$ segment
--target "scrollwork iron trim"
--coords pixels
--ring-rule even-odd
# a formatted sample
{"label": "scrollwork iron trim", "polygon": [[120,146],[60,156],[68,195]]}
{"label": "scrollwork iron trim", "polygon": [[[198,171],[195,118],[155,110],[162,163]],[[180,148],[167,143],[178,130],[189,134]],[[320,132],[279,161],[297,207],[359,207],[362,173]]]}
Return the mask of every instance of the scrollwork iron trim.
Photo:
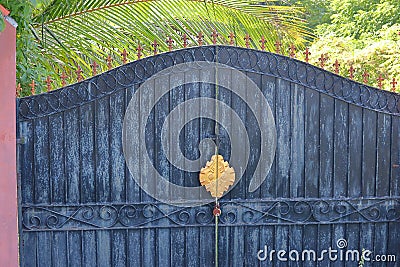
{"label": "scrollwork iron trim", "polygon": [[[395,115],[400,115],[400,95],[361,84],[301,61],[280,55],[256,50],[230,46],[201,46],[178,50],[144,58],[119,67],[78,83],[50,92],[23,98],[17,99],[18,112],[20,121],[28,120],[53,114],[77,107],[124,89],[130,88],[136,84],[140,84],[156,73],[173,65],[186,62],[201,61],[214,62],[218,56],[218,62],[246,72],[263,74],[292,82],[328,95],[340,100],[372,110]],[[216,47],[220,53],[216,54]]]}
{"label": "scrollwork iron trim", "polygon": [[[22,207],[22,231],[57,231],[103,229],[128,229],[184,227],[193,226],[200,227],[213,225],[212,205],[188,208],[172,206],[162,203],[121,203],[117,204],[93,204],[69,206],[65,205],[26,205]],[[370,223],[400,222],[400,197],[391,197],[389,198],[354,198],[332,199],[287,199],[265,200],[243,200],[221,201],[222,213],[220,217],[220,226],[251,226],[274,225],[291,225],[300,224],[304,225],[323,224]]]}

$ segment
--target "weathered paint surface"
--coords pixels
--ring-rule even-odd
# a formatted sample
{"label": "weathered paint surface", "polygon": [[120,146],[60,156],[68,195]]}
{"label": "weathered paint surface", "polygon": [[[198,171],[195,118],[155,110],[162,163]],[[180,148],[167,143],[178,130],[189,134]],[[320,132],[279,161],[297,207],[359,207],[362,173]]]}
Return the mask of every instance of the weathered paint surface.
{"label": "weathered paint surface", "polygon": [[15,56],[16,42],[16,29],[7,20],[4,32],[0,32],[0,174],[0,248],[0,266],[18,266],[18,251],[17,200],[17,183],[16,160],[16,111],[15,100],[16,60]]}
{"label": "weathered paint surface", "polygon": [[[369,249],[377,253],[399,255],[400,239],[400,189],[399,148],[400,96],[365,86],[296,60],[277,55],[241,48],[219,46],[218,61],[240,70],[256,83],[271,106],[277,129],[277,151],[270,173],[254,173],[259,159],[260,133],[255,117],[242,99],[221,87],[218,98],[232,108],[244,123],[251,139],[250,158],[244,178],[221,201],[222,212],[219,231],[219,266],[355,266],[356,262],[297,262],[265,261],[259,262],[256,253],[266,245],[274,250],[311,249],[321,251],[330,247],[337,248],[336,241],[342,238],[347,240],[349,249]],[[136,61],[77,84],[45,94],[18,100],[18,133],[26,142],[20,147],[21,189],[21,258],[23,266],[212,266],[214,262],[214,229],[211,205],[182,209],[160,203],[142,191],[134,181],[125,164],[122,152],[122,123],[127,105],[140,84],[159,70],[180,62],[201,61],[215,61],[215,46],[185,49]],[[214,87],[205,83],[180,84],[194,76],[209,75],[201,71],[188,73],[184,71],[168,79],[157,78],[155,88],[175,88],[161,98],[149,119],[132,118],[149,129],[147,136],[138,136],[146,143],[147,151],[137,148],[137,153],[148,153],[159,173],[177,185],[198,186],[198,173],[183,172],[171,165],[163,151],[160,135],[165,118],[175,107],[186,100],[201,96],[215,97]],[[214,134],[214,124],[212,120],[202,118],[188,123],[179,134],[180,150],[190,159],[199,158],[198,142]],[[261,187],[250,194],[247,189],[252,174],[267,176]],[[227,159],[230,155],[228,134],[221,128],[221,153]],[[146,107],[154,96],[153,90],[138,102],[138,110]],[[199,102],[190,109],[215,109],[207,102]],[[145,179],[148,166],[140,161],[136,167],[142,169],[141,179]],[[176,119],[175,124],[186,120],[183,112]],[[231,84],[240,83],[235,76],[228,77]],[[372,266],[397,266],[393,263],[375,264]],[[224,112],[219,115],[231,119],[232,113]],[[176,136],[170,135],[168,140],[175,140]]]}

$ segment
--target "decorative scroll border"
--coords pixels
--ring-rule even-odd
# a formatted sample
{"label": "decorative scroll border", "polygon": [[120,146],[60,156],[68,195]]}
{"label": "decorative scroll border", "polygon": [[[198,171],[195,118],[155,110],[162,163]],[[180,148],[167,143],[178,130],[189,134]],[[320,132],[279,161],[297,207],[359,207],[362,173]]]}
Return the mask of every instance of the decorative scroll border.
{"label": "decorative scroll border", "polygon": [[[36,205],[22,207],[22,231],[58,231],[104,229],[130,229],[180,227],[195,226],[199,227],[212,226],[214,222],[212,213],[213,205],[208,205],[189,208],[176,207],[161,203],[121,203],[115,204],[60,205]],[[400,222],[400,197],[392,198],[366,198],[344,199],[285,199],[252,201],[244,200],[221,201],[221,207],[220,226],[252,226],[275,225],[290,225],[299,224],[303,225],[322,224],[369,223]]]}
{"label": "decorative scroll border", "polygon": [[[342,77],[301,61],[272,53],[229,46],[202,46],[178,50],[149,57],[129,63],[81,82],[56,90],[46,93],[18,99],[18,113],[20,121],[28,120],[53,114],[77,107],[118,91],[143,82],[155,73],[174,65],[186,62],[201,61],[218,62],[243,71],[260,73],[290,81],[326,94],[349,103],[373,110],[395,115],[400,115],[400,95],[395,93],[377,89]],[[216,47],[218,48],[218,56],[216,52]]]}

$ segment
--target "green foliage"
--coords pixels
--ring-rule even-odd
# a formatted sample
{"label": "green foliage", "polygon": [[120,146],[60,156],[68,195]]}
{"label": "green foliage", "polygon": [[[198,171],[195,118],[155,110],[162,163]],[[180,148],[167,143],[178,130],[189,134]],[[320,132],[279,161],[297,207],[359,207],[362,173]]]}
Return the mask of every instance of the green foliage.
{"label": "green foliage", "polygon": [[287,43],[291,42],[301,45],[308,33],[301,18],[301,9],[297,8],[277,6],[267,1],[265,6],[258,1],[238,0],[217,0],[209,1],[169,0],[128,2],[124,0],[90,0],[86,1],[74,0],[67,2],[60,0],[54,0],[50,5],[34,18],[33,26],[38,33],[40,44],[45,50],[50,63],[60,73],[65,71],[72,80],[75,76],[74,71],[78,65],[82,68],[84,78],[91,75],[90,63],[95,60],[102,70],[106,69],[105,59],[109,53],[118,65],[122,63],[120,53],[125,48],[129,51],[128,60],[136,60],[136,48],[139,43],[145,48],[144,54],[151,55],[153,49],[151,45],[155,39],[158,43],[159,51],[168,51],[166,40],[170,36],[174,41],[176,47],[182,47],[182,35],[186,34],[191,45],[197,44],[197,32],[203,32],[206,43],[211,43],[211,33],[214,28],[219,32],[218,43],[227,43],[229,33],[233,32],[237,35],[236,44],[244,46],[244,36],[247,32],[252,38],[252,47],[258,47],[262,34],[267,38],[266,48],[273,50],[275,40],[280,39]]}
{"label": "green foliage", "polygon": [[377,79],[381,74],[386,79],[383,83],[385,89],[391,89],[390,80],[394,77],[399,80],[400,68],[400,36],[396,33],[400,31],[400,24],[396,24],[390,27],[385,27],[377,33],[378,37],[370,39],[366,39],[358,40],[351,37],[337,37],[333,35],[326,35],[315,41],[310,50],[312,54],[311,57],[311,62],[315,64],[319,64],[318,58],[323,54],[326,54],[330,57],[326,64],[328,70],[334,71],[334,63],[336,59],[340,62],[340,74],[343,76],[349,76],[349,69],[351,65],[355,68],[355,81],[363,82],[363,74],[366,70],[369,74],[369,84],[378,87]]}
{"label": "green foliage", "polygon": [[303,8],[306,15],[307,24],[311,29],[315,29],[318,25],[328,23],[330,22],[330,18],[332,14],[329,8],[329,0],[281,0],[282,3],[287,5],[294,6],[298,6]]}
{"label": "green foliage", "polygon": [[331,23],[319,25],[317,33],[321,35],[325,34],[326,32],[335,33],[336,36],[351,37],[358,39],[363,38],[367,38],[377,35],[379,30],[385,26],[387,27],[400,22],[400,6],[398,0],[330,0]]}
{"label": "green foliage", "polygon": [[202,31],[206,43],[211,44],[211,31],[215,29],[219,32],[218,43],[227,43],[229,32],[236,34],[236,44],[244,46],[243,36],[247,33],[252,37],[252,47],[259,47],[260,36],[265,36],[267,49],[273,50],[275,41],[279,39],[286,44],[291,43],[301,46],[310,34],[302,17],[302,8],[276,5],[275,1],[233,0],[152,0],[137,1],[115,0],[41,0],[36,3],[28,0],[0,0],[2,4],[12,11],[12,16],[19,22],[17,46],[17,79],[24,90],[24,95],[29,93],[29,84],[33,78],[39,86],[37,92],[43,91],[45,76],[51,75],[57,88],[61,83],[59,76],[63,71],[68,75],[70,84],[76,80],[75,71],[79,65],[83,71],[83,78],[91,76],[91,62],[96,61],[100,66],[99,72],[108,69],[105,60],[108,55],[112,56],[114,66],[122,64],[120,52],[126,48],[128,52],[128,60],[136,60],[136,48],[139,43],[143,46],[145,55],[151,55],[153,50],[151,43],[155,40],[159,43],[159,51],[168,51],[166,40],[170,36],[174,41],[174,47],[181,48],[183,34],[188,35],[189,45],[197,44],[196,34]]}
{"label": "green foliage", "polygon": [[42,92],[44,89],[43,82],[47,75],[53,75],[54,73],[50,67],[50,65],[43,64],[43,52],[38,45],[32,32],[31,27],[33,12],[36,2],[33,0],[0,0],[0,3],[6,8],[11,11],[10,15],[18,24],[17,30],[16,51],[16,61],[17,83],[20,83],[21,87],[24,89],[21,94],[23,96],[31,94],[30,93],[29,85],[33,79],[37,82],[36,92]]}
{"label": "green foliage", "polygon": [[5,23],[2,13],[0,13],[0,32],[2,32],[3,31],[5,27]]}
{"label": "green foliage", "polygon": [[315,40],[311,47],[312,56],[311,58],[313,63],[318,64],[318,59],[322,53],[329,55],[330,58],[326,64],[328,69],[333,71],[334,67],[332,65],[336,59],[340,62],[340,74],[344,76],[349,76],[349,69],[351,65],[356,69],[355,76],[355,80],[362,82],[364,77],[362,75],[366,70],[370,75],[368,79],[370,85],[378,86],[377,78],[381,75],[386,79],[383,83],[385,89],[389,89],[392,87],[390,82],[393,77],[400,81],[400,6],[397,0],[331,0],[328,13],[332,14],[331,19],[331,23],[318,25],[316,32],[319,38]]}

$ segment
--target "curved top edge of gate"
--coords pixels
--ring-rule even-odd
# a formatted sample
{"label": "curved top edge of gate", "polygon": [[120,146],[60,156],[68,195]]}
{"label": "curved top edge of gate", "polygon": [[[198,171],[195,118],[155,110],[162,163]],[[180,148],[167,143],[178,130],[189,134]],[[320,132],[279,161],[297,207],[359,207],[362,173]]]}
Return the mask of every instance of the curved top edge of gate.
{"label": "curved top edge of gate", "polygon": [[303,86],[325,94],[354,105],[380,112],[400,116],[400,95],[396,93],[382,90],[368,86],[338,75],[301,61],[281,55],[251,49],[229,46],[213,45],[187,48],[140,59],[113,69],[88,79],[50,92],[18,99],[18,115],[20,121],[28,120],[46,116],[74,108],[129,87],[142,83],[157,72],[174,65],[187,62],[200,61],[217,62],[242,71],[264,74]]}

